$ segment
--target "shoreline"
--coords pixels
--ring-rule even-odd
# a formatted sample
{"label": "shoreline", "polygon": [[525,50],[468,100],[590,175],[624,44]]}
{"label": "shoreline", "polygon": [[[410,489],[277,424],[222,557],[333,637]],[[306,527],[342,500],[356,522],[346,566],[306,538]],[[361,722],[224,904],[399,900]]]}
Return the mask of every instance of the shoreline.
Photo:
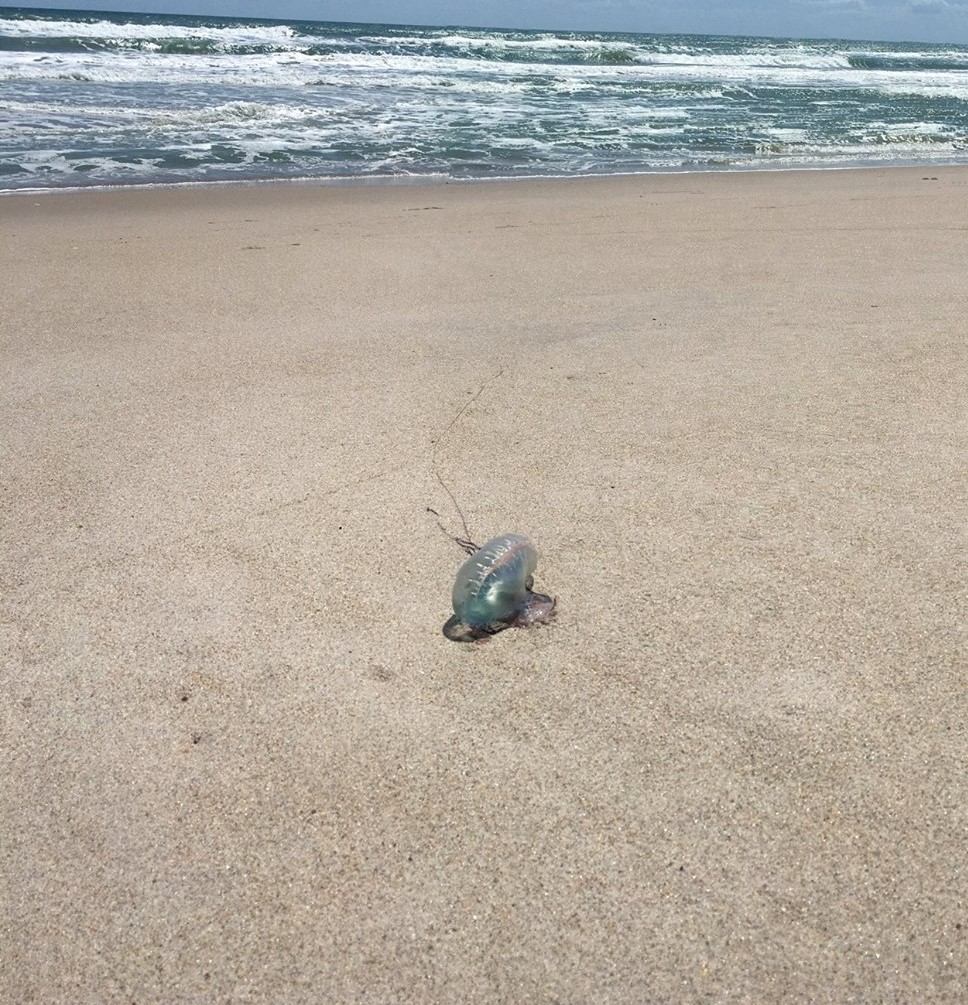
{"label": "shoreline", "polygon": [[396,188],[407,189],[439,186],[510,185],[532,182],[628,181],[650,177],[712,176],[833,173],[861,171],[946,170],[968,168],[968,159],[935,161],[923,163],[903,161],[820,164],[783,167],[767,165],[760,166],[711,168],[684,168],[677,170],[651,170],[575,175],[527,175],[502,177],[459,178],[441,175],[346,176],[304,176],[289,178],[252,178],[191,181],[110,183],[86,185],[7,189],[0,188],[0,198],[19,195],[74,194],[89,192],[116,192],[134,190],[158,190],[280,187],[285,188]]}
{"label": "shoreline", "polygon": [[[965,937],[967,799],[964,592],[966,169],[713,173],[427,187],[239,186],[68,193],[67,199],[18,198],[0,204],[0,269],[4,276],[0,602],[5,784],[0,790],[0,999],[14,1001],[343,1001],[578,1002],[898,1000],[956,1005],[968,983]],[[539,552],[535,589],[559,599],[553,626],[504,632],[484,646],[454,644],[442,634],[463,552],[438,529],[461,533],[455,498],[476,542],[507,531],[529,535]]]}

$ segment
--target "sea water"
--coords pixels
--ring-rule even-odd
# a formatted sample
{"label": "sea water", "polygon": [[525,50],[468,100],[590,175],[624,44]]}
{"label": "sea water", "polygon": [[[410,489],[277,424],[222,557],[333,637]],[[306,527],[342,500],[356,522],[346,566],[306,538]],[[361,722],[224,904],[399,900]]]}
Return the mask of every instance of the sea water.
{"label": "sea water", "polygon": [[968,162],[968,46],[687,35],[502,30],[79,12],[2,8],[0,12],[0,189],[272,179],[480,179],[700,170]]}

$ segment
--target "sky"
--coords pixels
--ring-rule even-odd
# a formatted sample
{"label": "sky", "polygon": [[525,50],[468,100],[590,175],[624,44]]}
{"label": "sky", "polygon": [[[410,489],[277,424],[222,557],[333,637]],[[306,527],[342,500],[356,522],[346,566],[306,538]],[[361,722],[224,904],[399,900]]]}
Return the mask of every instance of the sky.
{"label": "sky", "polygon": [[436,25],[612,31],[669,32],[949,42],[968,42],[968,0],[509,0],[275,0],[82,0],[15,4],[0,0],[0,6],[18,6],[276,18]]}

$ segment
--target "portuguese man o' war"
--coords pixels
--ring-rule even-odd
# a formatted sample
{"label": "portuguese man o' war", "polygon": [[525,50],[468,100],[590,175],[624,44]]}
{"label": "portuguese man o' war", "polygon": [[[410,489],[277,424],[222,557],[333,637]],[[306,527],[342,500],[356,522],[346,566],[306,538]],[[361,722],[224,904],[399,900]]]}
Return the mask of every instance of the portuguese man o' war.
{"label": "portuguese man o' war", "polygon": [[475,550],[458,571],[452,593],[454,615],[444,626],[444,635],[455,641],[480,641],[508,627],[529,627],[550,620],[555,614],[556,601],[549,596],[533,592],[533,576],[537,563],[537,552],[530,540],[523,535],[508,533],[491,539],[482,547]]}

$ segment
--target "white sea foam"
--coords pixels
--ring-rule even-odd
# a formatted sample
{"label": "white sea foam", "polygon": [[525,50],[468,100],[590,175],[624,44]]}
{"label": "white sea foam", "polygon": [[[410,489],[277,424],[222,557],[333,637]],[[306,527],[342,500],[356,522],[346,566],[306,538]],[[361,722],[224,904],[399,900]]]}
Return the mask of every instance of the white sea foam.
{"label": "white sea foam", "polygon": [[188,26],[161,22],[145,24],[136,22],[100,20],[96,21],[31,19],[3,19],[2,34],[10,37],[35,38],[53,37],[116,40],[198,39],[203,38],[229,46],[252,45],[292,45],[297,33],[288,25],[250,25],[239,23],[223,27],[200,25]]}
{"label": "white sea foam", "polygon": [[[7,37],[60,38],[58,45],[0,50],[0,185],[137,179],[426,174],[453,176],[584,174],[707,166],[743,167],[958,157],[968,141],[968,65],[968,49],[897,47],[642,36],[588,36],[461,29],[403,30],[382,26],[361,33],[332,26],[272,25],[235,21],[181,22],[102,16],[82,21],[12,18],[0,15],[0,32]],[[70,38],[106,42],[84,49]]]}
{"label": "white sea foam", "polygon": [[687,83],[691,84],[864,89],[891,95],[908,94],[968,98],[968,75],[956,70],[902,70],[858,69],[831,65],[826,69],[779,61],[767,65],[733,59],[656,62],[648,65],[595,66],[583,64],[555,64],[550,82],[548,64],[474,62],[458,58],[406,54],[340,53],[318,56],[296,51],[241,55],[223,54],[214,62],[189,54],[123,51],[41,54],[30,52],[4,53],[0,65],[0,81],[84,80],[105,83],[144,83],[175,84],[203,82],[234,86],[303,86],[309,84],[351,87],[362,85],[417,89],[438,88],[446,84],[479,91],[519,91],[533,81],[545,81],[558,91],[616,86]]}

